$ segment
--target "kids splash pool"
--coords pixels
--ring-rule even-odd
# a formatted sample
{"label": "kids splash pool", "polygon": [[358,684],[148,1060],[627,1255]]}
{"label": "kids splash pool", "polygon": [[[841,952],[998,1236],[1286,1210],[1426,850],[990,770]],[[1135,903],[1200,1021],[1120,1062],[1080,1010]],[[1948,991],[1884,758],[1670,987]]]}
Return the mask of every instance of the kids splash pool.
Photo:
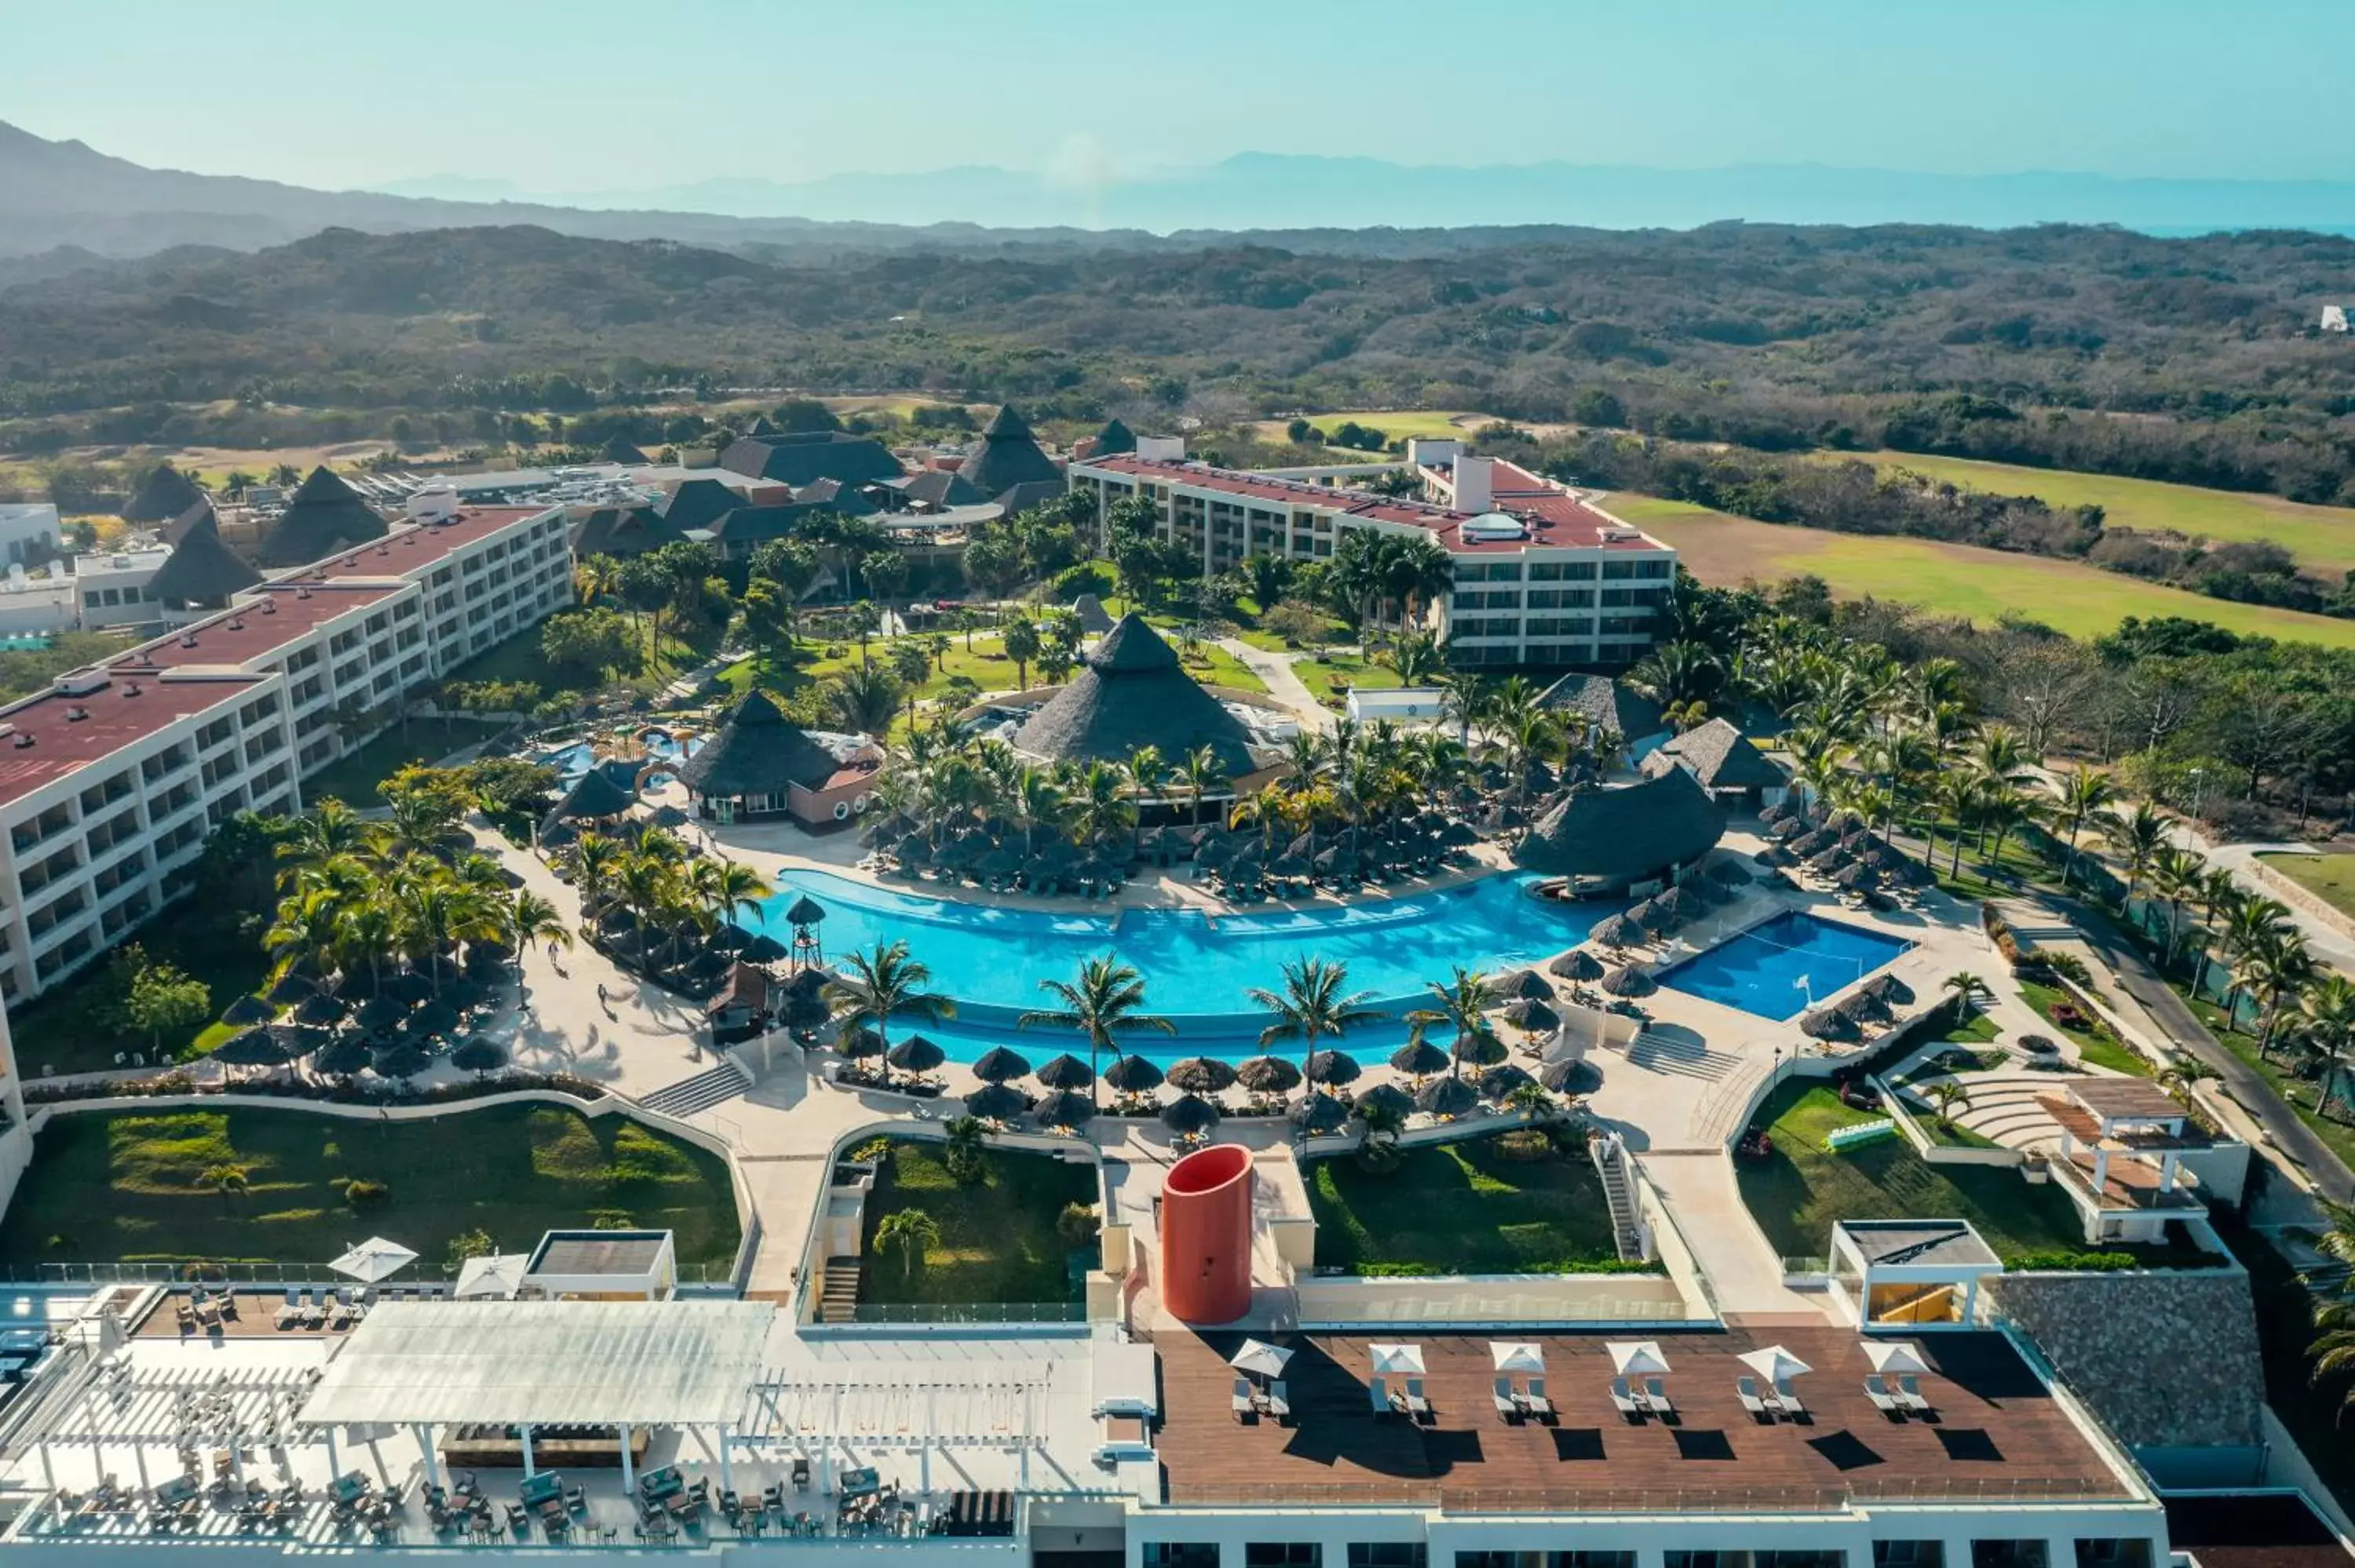
{"label": "kids splash pool", "polygon": [[1781,913],[1708,950],[1658,971],[1658,984],[1765,1019],[1783,1022],[1893,960],[1913,945],[1903,939],[1797,911]]}
{"label": "kids splash pool", "polygon": [[[1250,1002],[1249,987],[1279,988],[1283,964],[1307,956],[1347,964],[1348,988],[1369,993],[1369,1004],[1396,1015],[1425,1000],[1427,982],[1444,980],[1456,963],[1481,972],[1542,961],[1582,939],[1594,923],[1625,906],[1620,904],[1561,905],[1529,895],[1534,874],[1499,874],[1458,885],[1337,907],[1212,916],[1191,910],[1146,909],[1067,914],[955,902],[880,888],[823,873],[790,874],[764,906],[760,927],[785,941],[783,910],[805,893],[827,912],[819,932],[827,958],[899,939],[932,971],[931,990],[955,999],[958,1017],[940,1027],[912,1024],[962,1060],[1010,1039],[1023,1012],[1050,1005],[1038,981],[1070,978],[1083,959],[1112,953],[1143,975],[1149,1012],[1173,1020],[1178,1034],[1133,1034],[1124,1044],[1156,1054],[1252,1055],[1268,1015]],[[1358,1049],[1403,1036],[1399,1025],[1348,1037]],[[1039,1031],[1050,1053],[1067,1044]]]}

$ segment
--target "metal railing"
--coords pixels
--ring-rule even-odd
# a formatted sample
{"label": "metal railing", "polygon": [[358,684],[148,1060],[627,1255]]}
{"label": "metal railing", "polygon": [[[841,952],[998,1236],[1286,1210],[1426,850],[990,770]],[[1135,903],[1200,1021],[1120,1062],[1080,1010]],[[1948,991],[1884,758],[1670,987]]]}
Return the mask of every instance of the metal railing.
{"label": "metal railing", "polygon": [[1177,1508],[1432,1506],[1450,1514],[1721,1513],[1780,1514],[1837,1512],[1860,1504],[1987,1501],[2087,1503],[2126,1501],[2132,1494],[2114,1481],[2034,1476],[2006,1477],[1918,1477],[1830,1485],[1608,1487],[1467,1487],[1402,1479],[1392,1483],[1197,1483],[1173,1477],[1169,1506]]}
{"label": "metal railing", "polygon": [[1077,1302],[945,1303],[884,1303],[858,1302],[848,1319],[836,1319],[835,1324],[882,1325],[1077,1323],[1086,1321],[1086,1306]]}
{"label": "metal railing", "polygon": [[[176,1261],[94,1262],[69,1261],[0,1265],[0,1285],[74,1286],[204,1284],[209,1286],[333,1286],[349,1289],[354,1282],[322,1262],[194,1258]],[[680,1261],[676,1266],[679,1284],[726,1287],[734,1286],[741,1259],[733,1257],[724,1262]],[[430,1273],[400,1273],[382,1283],[395,1289],[449,1286],[438,1268]]]}

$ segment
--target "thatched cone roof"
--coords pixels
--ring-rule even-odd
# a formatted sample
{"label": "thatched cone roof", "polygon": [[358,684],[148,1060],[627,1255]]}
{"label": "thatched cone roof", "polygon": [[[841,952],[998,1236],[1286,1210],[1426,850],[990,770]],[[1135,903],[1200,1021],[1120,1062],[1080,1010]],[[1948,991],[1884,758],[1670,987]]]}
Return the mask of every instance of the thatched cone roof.
{"label": "thatched cone roof", "polygon": [[1311,1054],[1305,1065],[1305,1075],[1310,1082],[1338,1086],[1351,1083],[1360,1075],[1362,1069],[1354,1057],[1339,1050],[1327,1049]]}
{"label": "thatched cone roof", "polygon": [[1197,1056],[1183,1059],[1167,1070],[1167,1080],[1171,1086],[1189,1094],[1217,1094],[1235,1083],[1235,1069],[1220,1058]]}
{"label": "thatched cone roof", "polygon": [[263,575],[231,550],[219,535],[218,518],[209,503],[200,501],[191,513],[176,521],[172,552],[149,581],[149,591],[162,603],[184,605],[225,602],[230,595],[261,582]]}
{"label": "thatched cone roof", "polygon": [[1094,1074],[1086,1063],[1069,1054],[1061,1054],[1052,1058],[1039,1068],[1034,1075],[1038,1083],[1050,1090],[1069,1090],[1088,1087],[1094,1080]]}
{"label": "thatched cone roof", "polygon": [[764,692],[753,691],[738,705],[710,740],[679,768],[678,777],[695,793],[711,798],[781,791],[788,781],[813,789],[822,787],[841,767],[835,755],[790,721]]}
{"label": "thatched cone roof", "polygon": [[1723,812],[1689,775],[1678,768],[1642,782],[1619,788],[1577,789],[1540,818],[1515,850],[1516,862],[1536,871],[1615,882],[1636,880],[1696,860],[1718,843],[1726,825]]}
{"label": "thatched cone roof", "polygon": [[1417,1108],[1437,1116],[1455,1117],[1464,1115],[1476,1103],[1477,1094],[1472,1083],[1455,1077],[1439,1077],[1427,1082],[1414,1095],[1414,1103]]}
{"label": "thatched cone roof", "polygon": [[986,1084],[996,1085],[1028,1075],[1031,1069],[1028,1059],[1010,1049],[999,1046],[984,1053],[973,1065],[972,1070],[976,1077]]}
{"label": "thatched cone roof", "polygon": [[1648,972],[1631,967],[1624,967],[1611,971],[1601,982],[1604,990],[1612,994],[1625,997],[1646,995],[1656,988]]}
{"label": "thatched cone roof", "polygon": [[1131,429],[1116,416],[1108,420],[1096,436],[1093,455],[1100,457],[1112,455],[1134,453],[1136,450],[1136,438]]}
{"label": "thatched cone roof", "polygon": [[644,465],[651,461],[645,451],[623,437],[616,435],[607,440],[600,451],[600,461],[608,463],[633,465]]}
{"label": "thatched cone roof", "polygon": [[1320,1092],[1314,1092],[1305,1097],[1292,1110],[1292,1122],[1301,1131],[1311,1134],[1331,1133],[1345,1125],[1348,1117],[1348,1107],[1333,1096]]}
{"label": "thatched cone roof", "polygon": [[995,497],[1019,484],[1062,482],[1062,471],[1039,445],[1028,423],[1011,405],[1001,406],[984,432],[981,443],[958,469],[958,474],[987,496]]}
{"label": "thatched cone roof", "polygon": [[1026,1107],[1023,1096],[1002,1083],[989,1083],[964,1098],[964,1107],[969,1114],[986,1120],[1009,1120],[1021,1114]]}
{"label": "thatched cone roof", "polygon": [[208,500],[192,481],[167,463],[161,463],[147,474],[120,514],[126,522],[140,524],[160,524],[176,517]]}
{"label": "thatched cone roof", "polygon": [[293,494],[282,514],[269,524],[252,547],[256,564],[271,568],[307,565],[352,547],[381,539],[389,533],[385,520],[345,481],[323,466],[315,468]]}
{"label": "thatched cone roof", "polygon": [[1158,1087],[1165,1079],[1161,1069],[1147,1057],[1141,1054],[1126,1054],[1118,1058],[1103,1075],[1103,1081],[1108,1086],[1120,1093],[1147,1093]]}
{"label": "thatched cone roof", "polygon": [[1246,727],[1184,671],[1176,652],[1142,617],[1132,612],[1097,644],[1070,683],[1027,719],[1014,737],[1016,749],[1047,761],[1122,761],[1145,746],[1157,747],[1165,757],[1181,758],[1207,745],[1234,778],[1254,771]]}
{"label": "thatched cone roof", "polygon": [[1599,979],[1604,972],[1604,965],[1591,953],[1582,948],[1564,954],[1549,963],[1547,967],[1550,972],[1572,981],[1590,981]]}
{"label": "thatched cone roof", "polygon": [[1300,1068],[1287,1060],[1271,1054],[1248,1059],[1237,1067],[1236,1078],[1244,1087],[1258,1093],[1286,1094],[1302,1082],[1303,1075]]}

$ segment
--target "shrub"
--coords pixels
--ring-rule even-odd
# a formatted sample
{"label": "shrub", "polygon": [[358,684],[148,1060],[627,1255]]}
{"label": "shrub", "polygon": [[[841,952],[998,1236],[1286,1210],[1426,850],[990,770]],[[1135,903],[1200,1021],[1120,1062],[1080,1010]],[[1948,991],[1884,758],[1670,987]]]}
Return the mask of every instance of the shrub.
{"label": "shrub", "polygon": [[1551,1158],[1558,1152],[1554,1140],[1544,1131],[1524,1128],[1501,1134],[1493,1141],[1498,1158],[1519,1162],[1532,1162]]}
{"label": "shrub", "polygon": [[356,1209],[369,1207],[380,1204],[389,1198],[391,1190],[388,1182],[369,1179],[354,1178],[345,1183],[344,1195],[346,1202]]}
{"label": "shrub", "polygon": [[1056,1226],[1058,1237],[1066,1248],[1075,1250],[1094,1244],[1101,1232],[1102,1221],[1093,1205],[1073,1201],[1065,1204],[1058,1216]]}
{"label": "shrub", "polygon": [[2123,1252],[2051,1249],[2024,1254],[2005,1260],[2007,1268],[2016,1272],[2040,1271],[2050,1272],[2112,1272],[2137,1268],[2141,1266],[2134,1255]]}
{"label": "shrub", "polygon": [[2057,1055],[2060,1049],[2058,1044],[2050,1037],[2040,1033],[2028,1033],[2019,1037],[2017,1043],[2019,1048],[2034,1056]]}

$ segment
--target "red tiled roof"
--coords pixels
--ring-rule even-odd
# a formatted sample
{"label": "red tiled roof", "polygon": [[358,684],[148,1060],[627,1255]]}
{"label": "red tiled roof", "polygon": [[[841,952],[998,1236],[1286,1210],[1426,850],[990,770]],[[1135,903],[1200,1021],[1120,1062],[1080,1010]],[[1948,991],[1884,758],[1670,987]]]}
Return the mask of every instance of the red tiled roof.
{"label": "red tiled roof", "polygon": [[1503,554],[1532,548],[1594,548],[1657,552],[1663,546],[1518,466],[1500,461],[1491,470],[1496,509],[1512,514],[1528,526],[1527,538],[1465,539],[1459,528],[1473,514],[1423,503],[1372,495],[1367,493],[1195,464],[1151,461],[1124,454],[1092,461],[1087,467],[1160,483],[1188,486],[1252,500],[1327,509],[1347,516],[1428,529],[1454,554]]}
{"label": "red tiled roof", "polygon": [[[13,726],[14,734],[0,739],[0,805],[11,802],[160,730],[174,722],[245,694],[261,678],[250,675],[166,680],[151,672],[118,673],[108,685],[86,695],[68,696],[50,691],[0,713],[0,723]],[[33,743],[25,747],[18,737],[28,736]]]}
{"label": "red tiled roof", "polygon": [[479,540],[508,525],[548,511],[548,507],[481,507],[463,509],[451,523],[404,528],[386,537],[313,564],[278,574],[272,582],[316,581],[346,577],[399,576],[434,565],[459,547]]}
{"label": "red tiled roof", "polygon": [[339,615],[381,602],[402,591],[400,584],[314,582],[275,586],[218,615],[105,661],[108,669],[247,666]]}

